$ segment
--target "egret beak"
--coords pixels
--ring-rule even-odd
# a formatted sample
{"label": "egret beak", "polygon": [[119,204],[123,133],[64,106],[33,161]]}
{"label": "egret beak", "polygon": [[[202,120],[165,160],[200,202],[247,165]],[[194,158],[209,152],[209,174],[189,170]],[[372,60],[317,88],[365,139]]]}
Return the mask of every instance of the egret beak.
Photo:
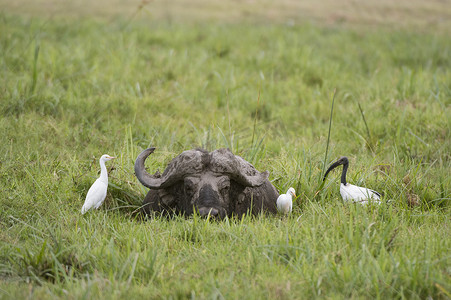
{"label": "egret beak", "polygon": [[111,159],[116,159],[116,157],[109,156],[108,158]]}

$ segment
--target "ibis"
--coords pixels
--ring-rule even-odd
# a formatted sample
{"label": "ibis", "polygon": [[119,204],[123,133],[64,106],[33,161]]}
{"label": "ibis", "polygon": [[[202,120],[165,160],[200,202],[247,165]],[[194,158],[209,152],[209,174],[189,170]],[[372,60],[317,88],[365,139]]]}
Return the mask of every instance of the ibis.
{"label": "ibis", "polygon": [[338,166],[343,165],[341,177],[340,193],[344,201],[357,203],[366,204],[370,201],[374,203],[380,204],[380,194],[373,190],[364,187],[360,187],[346,182],[346,175],[349,165],[349,161],[347,157],[342,157],[339,159],[329,167],[324,176],[323,181],[325,180],[329,172]]}
{"label": "ibis", "polygon": [[281,194],[277,199],[277,208],[280,213],[287,214],[291,213],[292,209],[292,197],[296,197],[295,190],[295,189],[291,187],[287,190],[287,194]]}
{"label": "ibis", "polygon": [[83,214],[93,207],[96,209],[98,209],[104,201],[106,197],[108,184],[108,175],[106,167],[105,162],[116,158],[106,154],[102,155],[99,161],[101,170],[100,176],[93,184],[88,191],[84,204],[81,210],[82,215]]}

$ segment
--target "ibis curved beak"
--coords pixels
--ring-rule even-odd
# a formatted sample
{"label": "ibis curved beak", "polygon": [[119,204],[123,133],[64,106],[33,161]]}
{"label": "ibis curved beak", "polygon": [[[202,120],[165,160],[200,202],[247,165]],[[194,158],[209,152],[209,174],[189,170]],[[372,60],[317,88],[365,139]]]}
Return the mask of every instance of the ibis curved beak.
{"label": "ibis curved beak", "polygon": [[338,161],[334,163],[333,163],[328,169],[325,174],[323,178],[323,182],[325,180],[329,172],[333,170],[335,168],[343,164],[341,163],[343,162]]}

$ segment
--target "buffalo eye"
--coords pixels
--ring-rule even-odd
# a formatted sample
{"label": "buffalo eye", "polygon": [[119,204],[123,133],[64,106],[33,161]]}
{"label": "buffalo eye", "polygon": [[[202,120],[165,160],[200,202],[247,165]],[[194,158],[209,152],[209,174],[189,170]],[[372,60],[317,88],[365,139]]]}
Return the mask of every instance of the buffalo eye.
{"label": "buffalo eye", "polygon": [[229,192],[230,186],[225,186],[221,191],[222,194],[224,198],[228,196],[229,194]]}
{"label": "buffalo eye", "polygon": [[185,194],[191,196],[194,194],[194,189],[193,185],[188,185],[190,184],[186,185],[185,186]]}
{"label": "buffalo eye", "polygon": [[223,197],[224,197],[228,196],[230,187],[230,181],[228,177],[224,177],[226,178],[221,179],[218,184],[218,187]]}
{"label": "buffalo eye", "polygon": [[195,183],[191,180],[186,178],[184,181],[184,186],[185,194],[189,196],[193,196],[195,192]]}

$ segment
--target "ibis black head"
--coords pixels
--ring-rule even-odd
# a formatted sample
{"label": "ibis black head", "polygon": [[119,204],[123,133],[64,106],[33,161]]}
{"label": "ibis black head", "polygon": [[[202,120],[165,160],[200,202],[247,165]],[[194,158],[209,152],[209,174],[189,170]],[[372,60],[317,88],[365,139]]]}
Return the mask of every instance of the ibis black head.
{"label": "ibis black head", "polygon": [[345,156],[340,157],[336,162],[337,163],[339,164],[337,165],[344,165],[349,163],[349,161],[347,157]]}
{"label": "ibis black head", "polygon": [[331,171],[335,168],[341,165],[342,165],[347,168],[349,161],[347,157],[345,156],[343,156],[341,157],[329,167],[324,176],[323,181],[325,180],[329,172]]}

